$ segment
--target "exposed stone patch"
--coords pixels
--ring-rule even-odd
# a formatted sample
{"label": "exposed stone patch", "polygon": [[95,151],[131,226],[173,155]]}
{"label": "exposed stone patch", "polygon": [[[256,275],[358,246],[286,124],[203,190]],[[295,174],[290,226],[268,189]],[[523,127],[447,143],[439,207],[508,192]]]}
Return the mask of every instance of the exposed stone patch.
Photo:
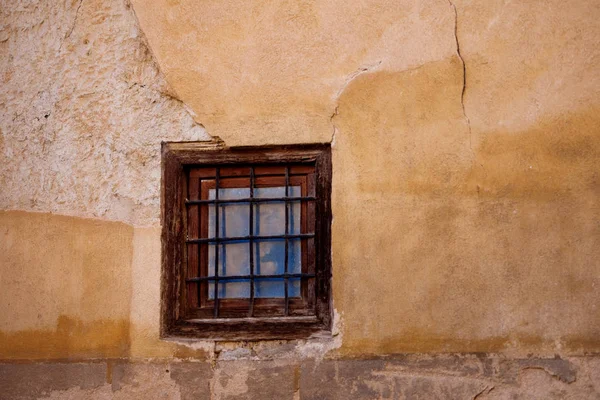
{"label": "exposed stone patch", "polygon": [[146,46],[132,10],[123,0],[83,0],[75,2],[9,2],[3,5],[1,12],[7,39],[0,44],[0,75],[3,81],[0,96],[0,183],[0,209],[22,209],[123,221],[135,225],[150,225],[159,223],[160,142],[164,140],[211,140],[204,128],[197,124],[182,103],[175,99]]}
{"label": "exposed stone patch", "polygon": [[[21,399],[40,398],[63,399],[128,399],[151,398],[193,400],[274,399],[282,400],[311,399],[319,400],[373,399],[492,399],[523,398],[561,400],[565,398],[597,399],[600,395],[596,386],[598,357],[585,357],[560,360],[534,358],[512,359],[494,356],[454,355],[401,355],[382,359],[306,361],[218,361],[212,368],[209,362],[142,361],[130,362],[126,359],[76,363],[24,364],[0,364],[0,398]],[[546,369],[552,364],[560,370],[559,364],[566,365],[578,378],[570,383],[554,378],[539,368]],[[487,365],[502,366],[492,375],[486,373]],[[108,365],[112,365],[112,383],[106,381]]]}
{"label": "exposed stone patch", "polygon": [[38,364],[0,364],[0,398],[16,400],[23,399],[29,399],[41,397],[53,391],[67,390],[73,387],[77,387],[84,390],[94,389],[102,386],[106,383],[104,375],[106,368],[104,362],[62,364],[58,363]]}
{"label": "exposed stone patch", "polygon": [[210,384],[213,373],[213,371],[209,363],[205,362],[187,363],[181,363],[171,362],[168,368],[171,378],[177,383],[180,388],[182,400],[208,400],[212,399]]}

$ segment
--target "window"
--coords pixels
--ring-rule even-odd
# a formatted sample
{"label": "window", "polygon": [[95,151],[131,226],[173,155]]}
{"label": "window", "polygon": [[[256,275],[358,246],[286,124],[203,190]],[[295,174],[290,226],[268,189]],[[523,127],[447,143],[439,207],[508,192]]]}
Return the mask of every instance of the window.
{"label": "window", "polygon": [[163,337],[192,337],[229,340],[245,340],[298,338],[329,332],[331,323],[330,292],[330,225],[331,159],[329,145],[312,145],[251,148],[206,148],[206,145],[189,143],[164,143],[163,148],[163,264],[161,333]]}

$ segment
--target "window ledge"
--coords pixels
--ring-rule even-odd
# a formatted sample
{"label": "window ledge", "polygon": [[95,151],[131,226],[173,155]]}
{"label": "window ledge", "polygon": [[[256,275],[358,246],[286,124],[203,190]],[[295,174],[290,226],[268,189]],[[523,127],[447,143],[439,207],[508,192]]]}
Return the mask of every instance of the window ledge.
{"label": "window ledge", "polygon": [[331,337],[331,329],[316,317],[283,317],[281,318],[228,318],[209,320],[192,319],[178,321],[166,332],[162,335],[162,339],[190,339],[222,341],[247,341],[270,340],[285,340]]}

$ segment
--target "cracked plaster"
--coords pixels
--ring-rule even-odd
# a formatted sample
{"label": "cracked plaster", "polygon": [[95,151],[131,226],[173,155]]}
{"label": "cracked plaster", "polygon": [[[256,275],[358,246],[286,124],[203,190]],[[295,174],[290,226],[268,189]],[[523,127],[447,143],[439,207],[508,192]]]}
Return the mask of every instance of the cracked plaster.
{"label": "cracked plaster", "polygon": [[[197,121],[202,123],[211,134],[218,136],[231,146],[281,143],[326,142],[331,140],[330,118],[336,107],[336,101],[346,85],[356,76],[376,66],[380,69],[403,70],[452,55],[450,13],[441,13],[438,0],[421,2],[405,1],[392,5],[382,1],[369,1],[356,7],[347,7],[343,1],[298,3],[285,2],[275,5],[256,3],[236,4],[214,1],[204,3],[134,0],[133,4],[143,29],[163,72],[180,98],[193,109]],[[219,81],[227,82],[224,88],[220,87]]]}
{"label": "cracked plaster", "polygon": [[[65,351],[75,357],[98,356],[202,358],[252,358],[257,348],[240,344],[216,346],[167,343],[157,340],[160,263],[159,152],[161,140],[211,140],[209,133],[231,145],[333,141],[334,173],[333,269],[335,306],[343,320],[333,346],[309,343],[286,351],[285,343],[258,349],[275,357],[361,357],[409,352],[499,352],[505,354],[582,354],[600,349],[598,317],[598,157],[598,59],[599,7],[594,1],[507,2],[436,1],[367,1],[348,7],[347,1],[249,2],[170,0],[132,1],[150,48],[146,44],[128,2],[85,0],[57,4],[12,3],[2,9],[4,24],[0,32],[1,71],[4,84],[0,99],[1,208],[79,216],[71,220],[47,214],[5,212],[0,215],[11,230],[3,230],[2,255],[10,260],[10,289],[31,300],[2,313],[2,320],[22,348],[8,351],[8,357],[47,358],[57,354],[34,346],[51,331],[70,339]],[[74,287],[112,287],[118,278],[87,274],[83,265],[98,272],[96,258],[111,246],[120,245],[132,255],[112,264],[123,288],[85,306],[104,319],[104,304],[119,304],[119,321],[108,322],[100,338],[91,334],[93,325],[77,307],[80,292],[55,284],[66,275]],[[37,225],[35,252],[11,239],[27,232]],[[43,296],[25,278],[43,272],[50,279]],[[112,225],[100,220],[122,221],[135,227],[125,241]],[[107,243],[82,256],[81,249],[100,232]],[[49,311],[39,320],[33,311],[39,305]]]}

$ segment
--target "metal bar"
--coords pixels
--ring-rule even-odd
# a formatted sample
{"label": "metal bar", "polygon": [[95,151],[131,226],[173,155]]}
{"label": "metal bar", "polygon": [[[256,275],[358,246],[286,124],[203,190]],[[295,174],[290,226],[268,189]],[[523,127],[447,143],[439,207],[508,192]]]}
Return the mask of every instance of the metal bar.
{"label": "metal bar", "polygon": [[[249,240],[249,254],[250,274],[251,278],[250,283],[250,297],[249,312],[248,310],[249,317],[253,317],[254,299],[254,282],[254,252],[253,245],[254,241],[251,237]],[[254,232],[254,204],[250,203],[249,206],[249,235],[252,236]],[[250,166],[250,199],[254,199],[254,167]]]}
{"label": "metal bar", "polygon": [[269,279],[275,279],[304,278],[313,278],[317,275],[306,273],[295,273],[293,274],[282,274],[260,275],[243,275],[221,276],[213,276],[201,277],[187,278],[185,282],[219,281],[244,280],[256,279],[254,280]]}
{"label": "metal bar", "polygon": [[[227,275],[227,245],[220,245],[220,258],[222,269],[221,273],[224,275]],[[218,212],[221,220],[220,225],[220,230],[222,230],[223,237],[227,237],[226,229],[227,225],[225,206]],[[223,286],[219,288],[221,297],[227,297],[227,287],[223,285]]]}
{"label": "metal bar", "polygon": [[267,202],[300,201],[315,201],[317,197],[311,196],[304,196],[290,197],[284,196],[286,197],[270,198],[256,198],[248,197],[250,198],[230,199],[210,199],[190,200],[186,200],[185,203],[187,205],[210,204],[233,203],[260,203]]}
{"label": "metal bar", "polygon": [[[232,174],[222,170],[220,174],[221,179],[228,178],[244,178],[248,177],[248,173],[242,173]],[[283,173],[279,172],[273,172],[265,173],[267,172],[262,172],[258,174],[255,173],[255,176],[262,178],[275,177],[281,177]],[[290,176],[298,177],[302,177],[308,174],[312,173],[307,170],[303,172],[291,171]],[[200,175],[195,176],[203,180],[208,180],[215,179],[215,176],[207,174],[205,175],[200,174]],[[255,166],[261,166],[256,164],[249,164]],[[241,165],[240,168],[244,168]]]}
{"label": "metal bar", "polygon": [[[219,280],[217,279],[214,283],[214,313],[215,319],[219,314],[219,305],[218,292]],[[217,240],[214,245],[215,247],[215,267],[214,265],[215,277],[218,278],[219,276],[219,241]],[[219,204],[215,204],[215,239],[218,239],[219,235]],[[215,189],[215,199],[218,200],[219,198],[220,168],[216,166]]]}
{"label": "metal bar", "polygon": [[312,238],[316,235],[313,233],[307,233],[303,234],[271,235],[260,236],[256,235],[241,236],[235,237],[223,237],[205,238],[187,239],[185,243],[218,243],[240,241],[246,241],[250,240],[257,241],[263,240],[286,239]]}
{"label": "metal bar", "polygon": [[[203,261],[202,252],[202,245],[197,243],[197,270],[199,274],[201,274],[202,268],[202,259]],[[197,209],[198,231],[197,233],[200,234],[202,233],[202,223],[205,221],[202,221],[202,211],[203,207],[198,205]],[[197,285],[197,304],[200,308],[202,301],[202,294],[204,288],[202,286],[199,281]],[[198,180],[198,192],[193,195],[196,197],[201,197],[201,182],[199,178],[194,178]],[[208,292],[208,290],[205,291]]]}
{"label": "metal bar", "polygon": [[[254,231],[250,232],[251,235],[257,235],[261,233],[260,217],[261,203],[256,203],[252,205],[255,209],[256,215],[259,218],[255,218]],[[255,261],[255,274],[261,274],[261,260],[259,256],[257,256],[254,261]],[[254,239],[254,254],[260,255],[260,249],[261,241]],[[255,289],[256,291],[256,286]]]}
{"label": "metal bar", "polygon": [[[288,248],[289,240],[287,236],[289,233],[289,202],[285,201],[284,206],[285,204],[285,240],[284,263],[284,273],[286,276],[284,279],[284,288],[285,304],[284,315],[288,317],[289,311],[288,282],[287,274],[288,272]],[[285,171],[285,197],[288,198],[289,194],[289,166],[286,166]]]}

